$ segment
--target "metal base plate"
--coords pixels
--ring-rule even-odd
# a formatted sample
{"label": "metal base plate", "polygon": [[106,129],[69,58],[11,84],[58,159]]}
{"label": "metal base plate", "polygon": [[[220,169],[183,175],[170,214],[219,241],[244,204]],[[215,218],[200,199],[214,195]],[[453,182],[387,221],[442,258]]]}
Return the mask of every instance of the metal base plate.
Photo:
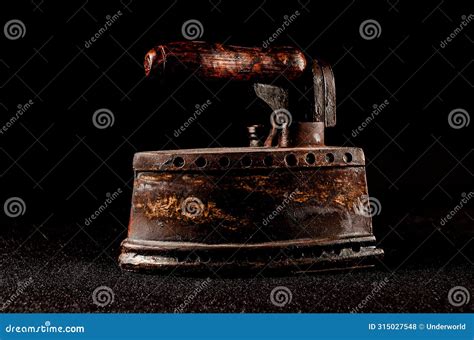
{"label": "metal base plate", "polygon": [[383,258],[383,250],[377,248],[372,244],[373,238],[362,238],[358,240],[349,240],[332,244],[326,243],[313,243],[306,241],[283,242],[279,244],[241,245],[233,244],[216,246],[197,244],[175,244],[171,242],[126,240],[122,243],[122,253],[119,258],[120,266],[126,270],[165,273],[174,273],[179,275],[188,274],[234,275],[262,273],[279,274],[297,274],[373,267],[379,259]]}

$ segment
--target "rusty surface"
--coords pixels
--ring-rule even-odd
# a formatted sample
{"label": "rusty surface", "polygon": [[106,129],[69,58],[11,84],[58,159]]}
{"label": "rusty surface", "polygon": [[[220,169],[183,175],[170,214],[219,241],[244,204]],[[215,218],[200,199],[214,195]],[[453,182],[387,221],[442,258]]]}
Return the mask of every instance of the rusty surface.
{"label": "rusty surface", "polygon": [[[366,204],[367,191],[363,151],[357,148],[317,147],[291,148],[247,148],[202,149],[146,152],[137,154],[133,163],[136,173],[128,238],[123,242],[121,261],[123,267],[131,270],[152,269],[164,271],[180,268],[185,272],[200,271],[215,267],[247,271],[264,267],[271,271],[285,270],[295,272],[307,267],[316,270],[365,266],[374,258],[382,256],[382,251],[374,247],[371,218],[358,212],[359,205]],[[295,163],[287,162],[290,155],[296,159]],[[252,162],[242,163],[245,156]],[[222,157],[229,159],[223,166]],[[184,161],[174,162],[178,156]],[[268,157],[274,160],[268,164]]]}
{"label": "rusty surface", "polygon": [[[300,147],[307,146],[307,147],[314,146],[324,146],[324,122],[297,122],[290,130],[290,146]],[[337,157],[338,160],[343,160],[343,163],[348,163],[347,160],[344,160],[344,155],[341,157]],[[356,155],[360,156],[363,161],[363,153],[355,151]],[[326,149],[319,149],[318,148],[319,152],[323,152]],[[327,163],[328,160],[326,158],[325,161]]]}
{"label": "rusty surface", "polygon": [[336,99],[334,75],[330,65],[323,61],[319,60],[314,60],[312,69],[313,75],[314,105],[314,111],[313,120],[316,122],[324,122],[326,127],[332,127],[336,125]]}
{"label": "rusty surface", "polygon": [[263,83],[283,76],[290,80],[301,77],[307,63],[302,53],[296,49],[287,47],[267,49],[249,48],[199,42],[180,42],[159,46],[150,51],[145,58],[145,70],[148,76],[168,73],[192,72],[204,79],[254,80],[255,95],[268,105],[272,112],[271,119],[277,112],[286,115],[273,121],[266,139],[261,134],[262,126],[252,125],[248,127],[249,147],[216,148],[141,152],[135,155],[133,164],[135,177],[128,237],[123,243],[119,262],[124,269],[132,270],[177,271],[183,273],[213,271],[237,273],[267,270],[273,272],[293,273],[368,267],[373,265],[374,259],[382,257],[383,251],[375,247],[367,189],[364,152],[359,148],[324,146],[324,128],[336,124],[336,105],[334,76],[329,64],[314,59],[311,70],[314,99],[311,122],[293,122],[289,107],[288,90],[280,85]]}
{"label": "rusty surface", "polygon": [[272,113],[278,113],[279,109],[283,113],[281,122],[277,117],[270,118],[272,119],[272,125],[269,133],[263,144],[264,146],[269,147],[276,145],[280,147],[287,147],[289,143],[289,127],[287,115],[284,114],[288,112],[288,90],[278,86],[258,83],[254,85],[254,90],[258,98],[264,101],[271,109]]}
{"label": "rusty surface", "polygon": [[231,79],[239,81],[272,81],[279,77],[284,77],[289,80],[294,80],[300,77],[306,68],[306,58],[300,50],[292,47],[279,47],[267,49],[252,47],[227,46],[220,44],[211,44],[204,42],[175,42],[157,46],[152,49],[146,54],[144,62],[146,76],[158,76],[168,73],[173,74],[186,72],[195,74],[204,79]]}
{"label": "rusty surface", "polygon": [[229,170],[278,169],[287,167],[291,169],[310,168],[317,170],[321,167],[365,166],[365,159],[362,149],[349,147],[345,148],[323,146],[317,147],[271,148],[257,147],[253,148],[247,147],[192,149],[142,152],[135,154],[133,166],[135,171],[153,171],[180,172],[187,170],[201,171],[220,170],[224,172]]}
{"label": "rusty surface", "polygon": [[347,166],[316,169],[302,168],[260,171],[254,171],[250,176],[248,171],[216,171],[205,173],[175,173],[171,176],[169,172],[140,171],[134,183],[133,204],[132,212],[134,224],[130,225],[129,237],[133,239],[172,241],[218,243],[254,243],[303,239],[324,239],[333,237],[350,238],[371,235],[370,218],[357,214],[355,209],[366,193],[365,173],[363,167]]}

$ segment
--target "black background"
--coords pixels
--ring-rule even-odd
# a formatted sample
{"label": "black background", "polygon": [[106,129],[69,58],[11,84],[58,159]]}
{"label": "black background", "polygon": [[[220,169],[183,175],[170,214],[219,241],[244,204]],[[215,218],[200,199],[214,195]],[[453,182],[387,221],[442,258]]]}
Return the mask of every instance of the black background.
{"label": "black background", "polygon": [[[5,123],[14,115],[17,105],[33,100],[33,106],[0,137],[0,203],[11,197],[21,197],[26,205],[26,212],[16,219],[1,214],[2,269],[11,274],[3,276],[6,291],[13,289],[17,281],[34,273],[48,276],[55,271],[49,265],[64,269],[61,258],[85,265],[80,275],[73,271],[51,283],[52,299],[63,299],[69,291],[61,280],[99,274],[85,274],[99,264],[122,280],[116,264],[119,243],[125,237],[132,183],[132,156],[137,151],[183,148],[246,145],[246,125],[267,120],[265,108],[254,101],[249,84],[204,83],[194,77],[183,83],[179,78],[165,83],[144,78],[142,62],[145,53],[155,44],[184,40],[180,28],[187,19],[198,19],[205,28],[201,40],[248,46],[259,46],[281,26],[284,17],[298,10],[300,15],[272,45],[292,45],[303,49],[307,55],[324,58],[334,66],[338,99],[338,126],[327,131],[326,144],[362,147],[366,153],[369,194],[381,201],[382,211],[374,219],[375,233],[386,253],[386,260],[378,269],[383,272],[413,265],[416,272],[405,272],[408,278],[421,274],[431,278],[456,264],[457,277],[472,283],[473,213],[472,201],[445,226],[439,221],[460,202],[462,193],[471,192],[473,183],[472,128],[453,129],[448,122],[448,115],[453,109],[462,108],[472,113],[473,76],[472,22],[443,49],[439,45],[462,21],[461,17],[474,12],[472,2],[327,1],[249,2],[210,2],[63,2],[58,4],[23,1],[2,3],[3,22],[16,18],[24,22],[27,34],[19,40],[0,39],[1,124]],[[373,311],[447,310],[446,289],[456,284],[448,274],[443,287],[436,291],[437,303],[418,304],[418,297],[371,306]],[[195,306],[190,310],[264,311],[273,309],[265,302],[227,307],[216,298],[207,308]],[[191,114],[195,106],[209,99],[213,104],[177,139],[172,134]],[[115,119],[113,126],[98,130],[92,123],[92,113],[101,108],[111,109]],[[124,192],[90,227],[84,222],[118,187]],[[359,24],[368,19],[379,21],[381,36],[372,40],[364,40],[359,33]],[[386,101],[390,104],[355,139],[350,133],[370,115],[373,105]],[[303,304],[287,310],[320,311],[347,311],[339,298],[333,298],[335,305],[321,303],[318,308]],[[123,15],[88,49],[85,44],[118,9]],[[33,310],[66,310],[83,311],[91,308],[90,304],[46,304]],[[17,310],[29,310],[28,303],[18,302]],[[152,279],[133,276],[134,284]],[[323,276],[322,281],[339,280],[337,276]],[[297,92],[292,101],[305,101]],[[434,273],[416,273],[431,267]],[[149,310],[167,310],[159,304]],[[147,310],[145,302],[138,310]]]}

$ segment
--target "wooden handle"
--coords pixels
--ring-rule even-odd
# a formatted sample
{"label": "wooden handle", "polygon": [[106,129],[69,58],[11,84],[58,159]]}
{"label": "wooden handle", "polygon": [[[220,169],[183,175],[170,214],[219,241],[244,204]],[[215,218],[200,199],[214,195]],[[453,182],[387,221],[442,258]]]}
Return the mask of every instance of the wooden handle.
{"label": "wooden handle", "polygon": [[276,47],[268,49],[251,47],[227,46],[195,41],[191,42],[176,42],[157,46],[148,52],[145,57],[144,65],[146,76],[160,76],[164,74],[194,73],[203,79],[230,79],[240,81],[271,81],[281,77],[291,80],[296,79],[302,75],[307,63],[304,54],[298,49],[291,47]]}

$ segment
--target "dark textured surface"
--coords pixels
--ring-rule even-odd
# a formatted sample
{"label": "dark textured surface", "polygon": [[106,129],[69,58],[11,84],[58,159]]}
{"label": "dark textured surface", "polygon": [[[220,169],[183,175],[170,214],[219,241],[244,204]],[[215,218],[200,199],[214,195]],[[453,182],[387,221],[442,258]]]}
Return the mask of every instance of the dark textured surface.
{"label": "dark textured surface", "polygon": [[[201,290],[196,288],[207,278],[167,276],[168,277],[123,272],[117,267],[118,241],[113,241],[112,237],[122,238],[124,233],[108,226],[105,234],[98,232],[105,227],[97,225],[95,229],[84,229],[76,235],[71,231],[72,241],[49,236],[47,227],[35,233],[33,237],[21,242],[1,238],[0,279],[0,301],[4,301],[17,292],[18,283],[32,277],[33,281],[4,312],[172,312],[181,305],[195,292],[200,290],[182,309],[186,312],[349,312],[371,293],[375,283],[386,282],[361,311],[366,312],[465,312],[473,310],[473,302],[460,308],[450,305],[447,298],[449,290],[455,286],[463,286],[473,292],[474,272],[468,254],[472,254],[472,242],[465,238],[461,255],[449,243],[439,230],[431,230],[419,225],[399,226],[398,231],[401,236],[411,236],[411,242],[408,238],[393,249],[389,237],[385,239],[386,258],[376,269],[293,277],[224,278],[212,277],[210,283]],[[270,292],[277,286],[286,286],[292,291],[293,300],[284,307],[275,307],[270,300]],[[104,307],[95,306],[92,299],[93,291],[100,286],[108,286],[114,290],[114,302]],[[428,232],[426,242],[420,242],[420,233]],[[109,248],[101,246],[112,240]],[[408,234],[409,230],[417,230],[414,235]],[[22,227],[18,226],[17,232],[21,232]],[[67,227],[62,228],[67,235]]]}

